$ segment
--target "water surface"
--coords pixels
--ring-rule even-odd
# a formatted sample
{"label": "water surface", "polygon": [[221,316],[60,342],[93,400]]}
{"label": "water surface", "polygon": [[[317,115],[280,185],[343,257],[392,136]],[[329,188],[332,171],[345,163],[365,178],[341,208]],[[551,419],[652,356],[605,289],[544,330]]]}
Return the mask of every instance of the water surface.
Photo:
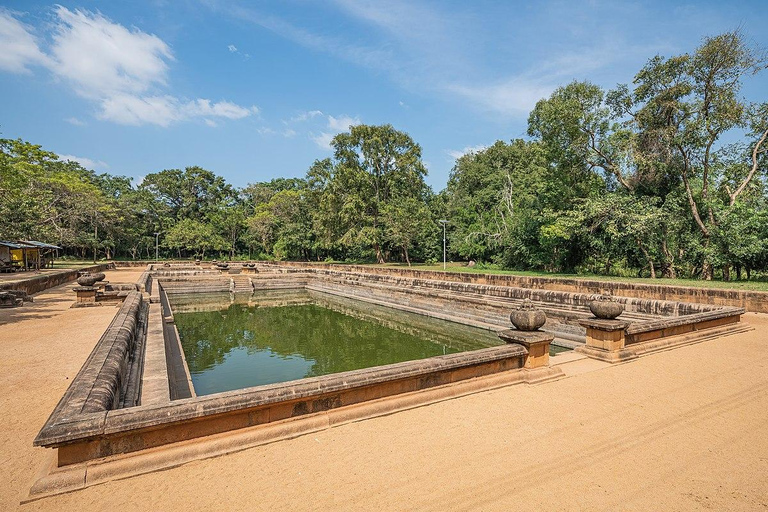
{"label": "water surface", "polygon": [[196,393],[201,395],[293,380],[484,348],[502,344],[494,333],[476,328],[331,296],[304,292],[266,294],[261,306],[258,295],[242,305],[208,297],[204,303],[195,303],[191,295],[174,305],[174,316]]}

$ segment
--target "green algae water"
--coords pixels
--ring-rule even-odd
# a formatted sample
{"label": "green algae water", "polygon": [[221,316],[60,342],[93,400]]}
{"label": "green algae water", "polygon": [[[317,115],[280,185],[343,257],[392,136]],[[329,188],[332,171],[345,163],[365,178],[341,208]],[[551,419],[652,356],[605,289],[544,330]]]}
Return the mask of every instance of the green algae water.
{"label": "green algae water", "polygon": [[224,302],[222,297],[200,304],[191,296],[174,302],[174,317],[196,394],[202,395],[419,359],[494,346],[502,344],[494,333],[476,328],[331,296],[303,291],[290,294],[270,294],[260,304],[258,298],[242,304]]}

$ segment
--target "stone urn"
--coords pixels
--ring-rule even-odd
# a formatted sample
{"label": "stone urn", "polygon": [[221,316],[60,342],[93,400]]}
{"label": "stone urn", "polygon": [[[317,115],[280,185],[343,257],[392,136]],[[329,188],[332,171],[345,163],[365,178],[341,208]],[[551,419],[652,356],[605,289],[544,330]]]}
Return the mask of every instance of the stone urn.
{"label": "stone urn", "polygon": [[200,259],[196,259],[194,263],[195,265],[199,266],[201,264],[201,260]]}
{"label": "stone urn", "polygon": [[92,287],[97,281],[96,276],[91,274],[85,274],[77,278],[77,283],[81,286],[88,287]]}
{"label": "stone urn", "polygon": [[92,273],[91,276],[93,276],[95,278],[95,282],[99,282],[105,279],[105,274],[101,272],[96,272],[98,273]]}
{"label": "stone urn", "polygon": [[624,304],[620,303],[610,295],[601,295],[589,303],[589,308],[595,317],[606,320],[613,320],[622,314],[624,310]]}
{"label": "stone urn", "polygon": [[536,308],[530,299],[525,299],[521,305],[510,313],[510,321],[519,331],[535,331],[542,327],[546,321],[546,316],[544,312]]}

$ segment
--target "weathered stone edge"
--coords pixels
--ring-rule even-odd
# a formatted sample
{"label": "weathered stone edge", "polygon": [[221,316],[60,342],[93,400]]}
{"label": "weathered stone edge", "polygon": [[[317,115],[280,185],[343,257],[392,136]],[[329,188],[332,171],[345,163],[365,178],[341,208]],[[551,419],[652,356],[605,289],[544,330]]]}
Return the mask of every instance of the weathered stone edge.
{"label": "weathered stone edge", "polygon": [[67,418],[65,423],[57,423],[61,418],[52,418],[35,440],[35,445],[53,447],[98,436],[181,423],[199,418],[268,405],[279,402],[289,401],[397,380],[468,366],[512,358],[524,358],[528,352],[522,345],[507,345],[473,351],[430,358],[300,380],[178,400],[168,404],[142,406],[107,411],[103,422],[94,420],[94,416]]}
{"label": "weathered stone edge", "polygon": [[626,330],[626,334],[636,334],[663,329],[702,322],[704,321],[715,320],[727,317],[738,316],[745,314],[746,310],[742,308],[727,306],[711,311],[686,315],[679,317],[641,322],[633,322]]}
{"label": "weathered stone edge", "polygon": [[141,294],[137,291],[129,293],[116,315],[90,354],[33,442],[34,446],[47,446],[52,442],[60,442],[73,436],[82,437],[97,434],[103,430],[108,408],[111,408],[119,392],[120,378],[115,374],[123,364],[114,358],[125,358],[127,345],[135,333],[130,332],[137,325],[136,318],[130,321],[130,317],[138,315],[141,305]]}

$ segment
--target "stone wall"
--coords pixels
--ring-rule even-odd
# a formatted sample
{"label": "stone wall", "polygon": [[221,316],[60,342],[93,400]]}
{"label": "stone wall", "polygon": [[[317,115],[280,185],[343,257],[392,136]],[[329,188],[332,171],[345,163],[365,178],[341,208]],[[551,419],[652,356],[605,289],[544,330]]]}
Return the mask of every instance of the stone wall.
{"label": "stone wall", "polygon": [[19,274],[20,279],[17,280],[0,283],[0,290],[17,290],[32,294],[63,284],[76,280],[79,272],[101,272],[114,267],[111,263],[106,263],[75,269],[70,269],[58,271],[48,271],[36,275],[29,272]]}
{"label": "stone wall", "polygon": [[117,314],[74,379],[36,439],[34,445],[44,445],[55,440],[100,429],[103,425],[107,411],[135,405],[139,402],[147,308],[139,291],[131,291],[121,305]]}
{"label": "stone wall", "polygon": [[728,290],[678,286],[671,284],[652,284],[549,277],[538,277],[460,272],[448,272],[402,268],[377,267],[353,265],[320,264],[301,262],[285,262],[275,263],[267,262],[260,264],[269,266],[342,270],[372,274],[391,275],[425,279],[502,286],[561,291],[590,294],[607,293],[618,296],[646,299],[674,301],[740,307],[753,312],[768,313],[768,292],[740,290]]}

